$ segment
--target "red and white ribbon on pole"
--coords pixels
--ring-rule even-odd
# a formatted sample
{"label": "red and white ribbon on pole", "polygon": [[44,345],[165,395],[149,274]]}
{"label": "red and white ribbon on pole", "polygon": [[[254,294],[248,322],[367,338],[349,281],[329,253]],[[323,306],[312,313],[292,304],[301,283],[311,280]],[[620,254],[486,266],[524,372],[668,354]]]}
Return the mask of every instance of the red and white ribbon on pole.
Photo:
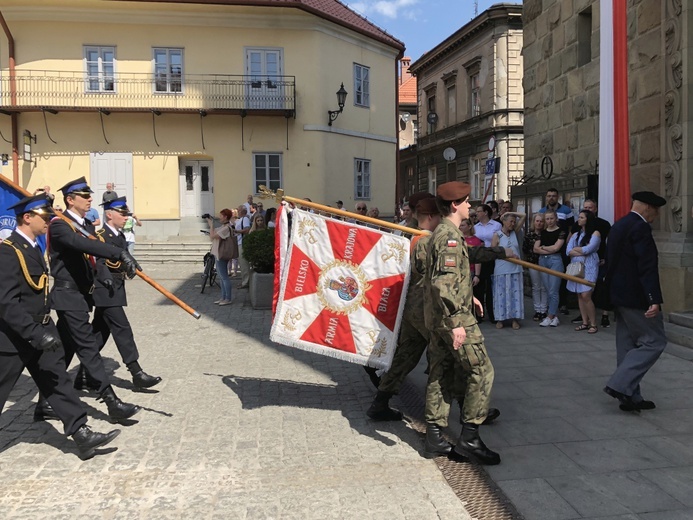
{"label": "red and white ribbon on pole", "polygon": [[599,215],[608,221],[613,222],[628,213],[631,203],[629,152],[628,82],[627,33],[627,0],[601,0],[600,5],[600,81],[599,206]]}

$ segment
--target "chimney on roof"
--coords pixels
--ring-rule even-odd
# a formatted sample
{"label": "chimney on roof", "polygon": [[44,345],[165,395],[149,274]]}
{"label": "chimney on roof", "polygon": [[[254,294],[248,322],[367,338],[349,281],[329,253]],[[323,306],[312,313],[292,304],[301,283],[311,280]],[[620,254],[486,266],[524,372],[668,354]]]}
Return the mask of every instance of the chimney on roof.
{"label": "chimney on roof", "polygon": [[409,70],[411,63],[411,57],[404,56],[400,61],[400,85],[404,82],[411,77]]}

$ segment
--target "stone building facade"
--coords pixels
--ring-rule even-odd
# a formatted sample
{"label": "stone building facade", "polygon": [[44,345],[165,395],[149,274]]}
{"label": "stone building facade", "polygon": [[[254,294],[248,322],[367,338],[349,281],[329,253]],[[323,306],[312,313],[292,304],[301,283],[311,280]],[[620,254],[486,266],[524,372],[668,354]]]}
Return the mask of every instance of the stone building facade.
{"label": "stone building facade", "polygon": [[[417,191],[424,190],[434,192],[438,184],[452,180],[468,181],[473,186],[472,199],[479,200],[488,192],[488,198],[508,198],[510,184],[523,176],[524,151],[523,124],[523,93],[522,86],[523,64],[522,49],[523,43],[522,6],[513,4],[497,4],[482,13],[412,64],[409,71],[417,77],[419,128],[417,146]],[[499,166],[498,173],[493,177],[485,175],[490,153],[500,160],[493,164]],[[489,145],[492,137],[494,145],[492,152]]]}
{"label": "stone building facade", "polygon": [[[666,308],[670,311],[693,309],[693,224],[690,207],[693,202],[693,175],[690,162],[693,141],[691,137],[692,116],[689,106],[693,54],[688,52],[692,42],[688,36],[693,18],[693,4],[682,0],[628,0],[628,53],[631,192],[649,190],[662,194],[668,200],[659,218],[653,225],[660,254],[660,270]],[[527,182],[519,189],[529,195],[543,193],[548,184],[555,185],[564,193],[577,192],[584,188],[586,196],[597,197],[596,183],[589,180],[598,174],[599,144],[599,49],[600,39],[599,0],[525,0],[524,4],[525,172]],[[554,168],[554,175],[550,180],[542,173],[541,164],[550,158]]]}

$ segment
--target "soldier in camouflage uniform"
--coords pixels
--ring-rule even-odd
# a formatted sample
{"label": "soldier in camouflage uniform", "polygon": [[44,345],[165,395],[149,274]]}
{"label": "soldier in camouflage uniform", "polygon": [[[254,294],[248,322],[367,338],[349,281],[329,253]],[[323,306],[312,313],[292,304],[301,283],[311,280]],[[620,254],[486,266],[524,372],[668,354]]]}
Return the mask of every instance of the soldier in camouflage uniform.
{"label": "soldier in camouflage uniform", "polygon": [[426,407],[425,416],[427,427],[424,456],[431,457],[451,452],[452,447],[442,438],[441,429],[447,426],[452,390],[448,385],[457,364],[466,378],[462,409],[462,431],[454,450],[458,455],[469,456],[484,464],[499,464],[500,456],[487,448],[479,436],[478,427],[487,419],[494,371],[485,349],[484,341],[474,314],[470,264],[514,256],[511,250],[500,248],[467,248],[459,226],[463,218],[468,218],[470,185],[456,181],[443,184],[438,188],[436,197],[443,219],[428,241],[424,285],[424,306],[425,324],[431,335],[429,347],[430,372],[426,392]]}
{"label": "soldier in camouflage uniform", "polygon": [[430,234],[440,222],[440,215],[434,196],[430,196],[419,201],[416,207],[416,212],[420,229],[429,233],[414,237],[411,242],[411,274],[396,351],[390,369],[381,379],[376,396],[367,414],[371,419],[382,421],[396,421],[402,419],[402,414],[398,411],[389,408],[389,400],[393,395],[398,393],[403,380],[417,365],[428,344],[429,336],[421,311],[423,307],[423,283],[425,266],[426,244]]}
{"label": "soldier in camouflage uniform", "polygon": [[[418,203],[422,200],[429,198],[435,199],[433,194],[426,192],[418,192],[410,196],[408,203],[412,213],[411,227],[415,229],[424,229],[419,227],[417,212]],[[364,366],[364,369],[367,373],[373,385],[378,389],[380,385],[381,378],[380,378],[378,369],[372,367]],[[404,233],[398,229],[395,234],[400,236]],[[376,420],[400,420],[398,419],[381,419]]]}

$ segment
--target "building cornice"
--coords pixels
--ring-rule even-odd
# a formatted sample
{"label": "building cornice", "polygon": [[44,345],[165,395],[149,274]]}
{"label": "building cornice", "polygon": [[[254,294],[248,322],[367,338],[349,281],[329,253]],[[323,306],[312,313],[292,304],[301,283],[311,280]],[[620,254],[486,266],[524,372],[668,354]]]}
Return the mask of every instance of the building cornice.
{"label": "building cornice", "polygon": [[214,27],[240,29],[281,29],[302,31],[311,30],[333,37],[384,56],[397,57],[399,52],[391,46],[371,38],[361,38],[351,30],[314,16],[310,16],[296,9],[283,9],[280,15],[269,17],[266,9],[246,8],[245,12],[223,13],[218,12],[194,13],[183,11],[172,11],[164,12],[153,10],[138,10],[135,17],[131,11],[117,10],[88,9],[45,7],[4,7],[2,12],[8,22],[60,22],[83,23],[101,23],[122,25],[181,26]]}
{"label": "building cornice", "polygon": [[519,4],[496,4],[482,13],[450,36],[431,50],[423,54],[420,58],[410,65],[409,71],[416,77],[421,71],[440,61],[473,39],[479,36],[479,34],[500,24],[504,24],[512,28],[522,29],[522,14],[523,6]]}

